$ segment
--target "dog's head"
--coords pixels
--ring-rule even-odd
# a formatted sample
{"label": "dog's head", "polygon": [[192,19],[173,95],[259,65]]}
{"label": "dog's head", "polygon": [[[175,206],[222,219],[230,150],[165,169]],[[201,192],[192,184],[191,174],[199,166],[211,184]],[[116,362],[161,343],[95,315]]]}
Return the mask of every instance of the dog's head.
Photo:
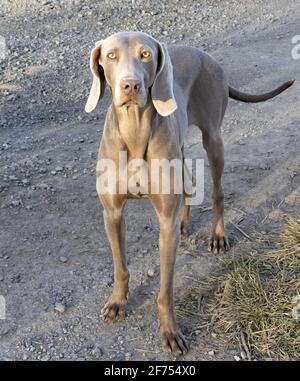
{"label": "dog's head", "polygon": [[90,65],[93,76],[93,81],[88,100],[85,107],[85,111],[90,112],[95,108],[99,99],[103,96],[106,82],[111,87],[113,102],[116,107],[122,107],[134,104],[142,108],[146,105],[150,96],[154,106],[159,114],[163,116],[169,115],[176,110],[177,107],[173,92],[173,70],[171,62],[166,46],[148,35],[144,33],[136,32],[121,32],[113,35],[104,40],[96,42],[95,47],[91,50]]}

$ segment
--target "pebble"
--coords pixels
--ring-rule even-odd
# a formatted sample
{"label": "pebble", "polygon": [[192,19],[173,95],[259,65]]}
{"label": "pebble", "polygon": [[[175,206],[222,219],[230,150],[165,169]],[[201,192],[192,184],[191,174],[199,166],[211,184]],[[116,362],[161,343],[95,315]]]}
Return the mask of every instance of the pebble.
{"label": "pebble", "polygon": [[96,345],[92,351],[92,355],[96,358],[98,359],[102,357],[103,353],[102,349],[97,345],[97,347]]}
{"label": "pebble", "polygon": [[23,344],[25,348],[29,348],[31,346],[32,342],[31,338],[30,337],[26,337],[23,341]]}
{"label": "pebble", "polygon": [[209,356],[214,357],[215,356],[215,352],[212,350],[208,352],[208,354]]}
{"label": "pebble", "polygon": [[19,200],[13,200],[12,202],[11,200],[11,205],[14,207],[16,207],[20,205],[21,205],[21,201]]}
{"label": "pebble", "polygon": [[56,311],[62,314],[65,312],[66,308],[64,304],[60,303],[56,303],[54,309]]}
{"label": "pebble", "polygon": [[247,356],[245,352],[243,351],[241,351],[241,357],[243,360],[247,359]]}
{"label": "pebble", "polygon": [[259,168],[263,170],[265,170],[269,169],[268,165],[266,164],[260,164]]}
{"label": "pebble", "polygon": [[65,263],[68,261],[68,258],[64,256],[60,256],[62,257],[59,257],[60,262]]}
{"label": "pebble", "polygon": [[41,361],[49,361],[51,359],[50,355],[46,354],[48,355],[46,355],[42,357],[41,356]]}
{"label": "pebble", "polygon": [[150,268],[152,269],[149,269],[147,273],[148,277],[154,277],[155,273],[154,269]]}
{"label": "pebble", "polygon": [[290,175],[290,176],[292,179],[299,175],[299,172],[297,170],[293,170]]}
{"label": "pebble", "polygon": [[36,186],[41,189],[48,190],[50,189],[50,186],[48,184],[44,183],[41,183]]}
{"label": "pebble", "polygon": [[240,361],[241,359],[239,356],[235,355],[234,358],[235,361]]}

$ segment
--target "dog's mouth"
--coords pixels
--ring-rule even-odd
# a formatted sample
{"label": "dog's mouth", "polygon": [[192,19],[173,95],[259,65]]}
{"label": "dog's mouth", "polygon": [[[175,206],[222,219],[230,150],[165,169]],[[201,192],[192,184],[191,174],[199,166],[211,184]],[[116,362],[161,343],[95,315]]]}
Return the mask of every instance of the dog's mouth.
{"label": "dog's mouth", "polygon": [[115,101],[115,105],[118,107],[123,107],[136,106],[141,108],[145,106],[146,101],[143,96],[139,95],[132,95],[130,96],[120,97],[119,99]]}
{"label": "dog's mouth", "polygon": [[133,100],[127,100],[129,101],[124,101],[121,105],[121,107],[126,106],[135,105],[139,105],[139,103],[137,101]]}

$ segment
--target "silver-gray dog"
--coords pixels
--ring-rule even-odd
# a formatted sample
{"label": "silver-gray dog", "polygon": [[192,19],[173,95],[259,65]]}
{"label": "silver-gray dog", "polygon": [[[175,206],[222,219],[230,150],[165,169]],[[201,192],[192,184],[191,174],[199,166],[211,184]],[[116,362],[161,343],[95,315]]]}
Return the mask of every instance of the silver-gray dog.
{"label": "silver-gray dog", "polygon": [[[149,175],[151,175],[151,159],[184,160],[184,139],[189,125],[195,125],[200,128],[203,138],[203,145],[207,153],[213,181],[213,224],[208,249],[216,254],[229,249],[229,244],[225,234],[223,217],[224,197],[221,185],[221,177],[224,163],[222,139],[220,133],[220,128],[229,97],[243,102],[260,102],[274,97],[292,85],[293,81],[287,82],[269,93],[258,95],[245,94],[230,87],[221,67],[211,56],[196,48],[185,46],[167,46],[146,34],[138,32],[125,32],[116,34],[96,43],[91,53],[90,62],[93,80],[85,110],[90,113],[96,106],[99,99],[103,96],[106,82],[112,91],[112,103],[108,109],[98,159],[111,159],[119,170],[119,152],[126,151],[128,162],[133,159],[143,159],[149,166]],[[98,170],[97,175],[97,188],[104,211],[104,221],[113,256],[114,268],[114,286],[112,294],[102,310],[103,317],[106,322],[115,322],[124,318],[128,294],[129,273],[126,266],[125,253],[125,224],[123,216],[123,209],[127,199],[148,197],[157,213],[160,227],[159,243],[160,255],[160,289],[157,300],[158,305],[159,327],[163,349],[177,356],[187,352],[188,346],[176,322],[173,303],[173,281],[175,257],[180,239],[180,232],[186,232],[190,207],[185,203],[186,193],[177,194],[171,186],[170,194],[141,192],[133,194],[125,183],[125,192],[101,193]],[[118,190],[121,185],[118,177],[115,184]]]}

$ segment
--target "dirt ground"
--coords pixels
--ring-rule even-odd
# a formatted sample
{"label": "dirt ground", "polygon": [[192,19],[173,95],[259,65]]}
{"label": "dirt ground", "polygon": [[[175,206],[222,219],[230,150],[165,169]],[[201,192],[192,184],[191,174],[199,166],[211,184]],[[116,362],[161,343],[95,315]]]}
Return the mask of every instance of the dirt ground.
{"label": "dirt ground", "polygon": [[[281,225],[283,214],[299,210],[300,160],[300,61],[292,58],[292,37],[300,33],[300,5],[298,1],[189,1],[145,1],[10,1],[0,0],[0,34],[6,41],[6,55],[0,59],[0,291],[6,300],[6,320],[0,320],[0,360],[163,360],[172,358],[162,352],[158,338],[155,299],[159,284],[158,226],[154,212],[147,201],[132,201],[126,211],[127,227],[127,255],[131,276],[129,301],[126,321],[107,327],[100,318],[100,309],[112,290],[113,274],[112,259],[104,230],[102,214],[95,187],[95,173],[96,157],[103,126],[103,119],[110,99],[108,94],[93,114],[84,114],[84,108],[91,81],[89,66],[89,52],[95,41],[121,30],[142,30],[167,43],[179,43],[201,47],[219,60],[227,72],[230,84],[240,89],[255,93],[266,91],[291,78],[297,79],[293,87],[273,100],[259,104],[246,104],[230,101],[223,125],[226,163],[223,178],[226,228],[233,247],[227,255],[231,257],[246,247],[259,250],[259,239],[271,238]],[[204,279],[221,257],[206,253],[207,239],[211,221],[211,181],[199,131],[191,129],[186,144],[187,157],[205,157],[205,198],[202,206],[192,207],[190,224],[191,236],[181,242],[176,265],[175,299],[178,308],[185,288],[194,279]],[[185,360],[232,360],[240,348],[226,346],[217,336],[208,334],[200,322],[186,317],[178,310],[179,324],[192,345]],[[234,225],[243,230],[252,240],[247,239]],[[148,270],[154,270],[154,276],[147,276]]]}

